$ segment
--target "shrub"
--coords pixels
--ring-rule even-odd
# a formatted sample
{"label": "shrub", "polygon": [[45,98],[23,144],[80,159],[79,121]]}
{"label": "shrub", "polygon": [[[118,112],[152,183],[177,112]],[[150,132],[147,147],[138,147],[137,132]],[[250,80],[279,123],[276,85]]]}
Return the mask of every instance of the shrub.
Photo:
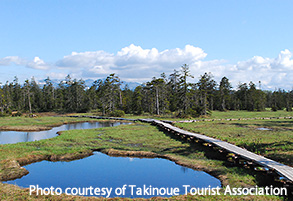
{"label": "shrub", "polygon": [[187,119],[191,118],[191,115],[187,114],[185,114],[181,111],[179,111],[176,115],[175,113],[175,117],[179,118],[183,118]]}
{"label": "shrub", "polygon": [[14,117],[21,116],[23,114],[19,111],[15,111],[11,113],[11,116]]}
{"label": "shrub", "polygon": [[271,108],[272,111],[277,111],[279,109],[277,107],[273,105]]}
{"label": "shrub", "polygon": [[192,116],[193,117],[199,117],[200,115],[200,113],[195,109],[190,109],[192,108],[188,109],[188,114]]}
{"label": "shrub", "polygon": [[110,116],[117,117],[123,117],[125,114],[126,113],[122,110],[114,110],[116,111],[112,111],[110,114]]}
{"label": "shrub", "polygon": [[4,112],[2,112],[4,113],[0,112],[0,117],[4,117],[7,116]]}
{"label": "shrub", "polygon": [[172,112],[171,111],[166,109],[164,112],[164,114],[171,114]]}
{"label": "shrub", "polygon": [[139,111],[134,111],[133,114],[138,115],[142,115],[143,113],[143,111],[141,110],[137,110]]}

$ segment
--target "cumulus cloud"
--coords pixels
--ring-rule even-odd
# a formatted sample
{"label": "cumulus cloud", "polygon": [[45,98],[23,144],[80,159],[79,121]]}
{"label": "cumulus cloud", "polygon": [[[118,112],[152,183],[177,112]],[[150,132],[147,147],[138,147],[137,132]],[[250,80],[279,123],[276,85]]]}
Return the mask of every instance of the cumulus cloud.
{"label": "cumulus cloud", "polygon": [[114,55],[103,51],[97,51],[93,52],[81,52],[83,53],[72,52],[72,54],[67,56],[64,56],[64,58],[56,62],[56,65],[60,67],[71,68],[87,68],[92,67],[98,65],[102,65],[106,67],[107,66],[114,62],[113,61]]}
{"label": "cumulus cloud", "polygon": [[82,70],[82,76],[89,77],[96,77],[108,75],[113,72],[119,74],[124,80],[141,81],[145,81],[154,76],[158,76],[163,72],[169,73],[174,69],[179,67],[185,63],[193,63],[205,58],[207,54],[200,48],[189,45],[187,45],[182,49],[178,48],[165,50],[160,52],[155,48],[149,49],[143,49],[142,47],[131,44],[130,46],[123,48],[115,54],[111,54],[103,51],[87,52],[78,53],[74,52],[60,60],[55,64],[59,67],[64,68],[78,69]]}
{"label": "cumulus cloud", "polygon": [[234,76],[233,79],[234,82],[238,81],[242,82],[246,82],[251,81],[255,82],[262,81],[263,88],[275,90],[273,89],[277,88],[292,89],[293,85],[293,60],[291,59],[292,55],[290,51],[286,49],[286,50],[280,52],[280,54],[275,58],[266,58],[259,56],[255,56],[247,61],[243,61],[239,62],[233,66],[235,71],[230,72]]}
{"label": "cumulus cloud", "polygon": [[257,84],[260,80],[264,89],[271,89],[280,88],[292,90],[293,85],[292,81],[293,73],[293,65],[292,52],[286,49],[282,51],[274,58],[267,58],[260,56],[255,56],[249,59],[232,64],[224,60],[206,60],[207,53],[199,47],[195,47],[191,45],[187,45],[183,48],[168,49],[161,51],[155,48],[149,49],[143,49],[142,47],[132,44],[115,53],[109,53],[102,50],[98,51],[78,52],[74,52],[70,55],[65,56],[53,65],[47,63],[38,57],[36,57],[31,61],[26,60],[16,56],[5,57],[0,60],[0,65],[8,66],[12,64],[25,66],[31,68],[41,70],[48,69],[52,72],[47,73],[51,78],[63,78],[69,73],[73,78],[94,79],[103,78],[112,73],[118,74],[122,80],[129,81],[143,82],[148,81],[154,76],[159,77],[163,71],[168,75],[175,69],[179,70],[183,64],[189,64],[191,73],[196,77],[192,82],[197,82],[200,75],[202,75],[206,72],[210,72],[214,75],[214,79],[219,83],[223,76],[228,77],[235,89],[239,83],[248,82],[252,81]]}
{"label": "cumulus cloud", "polygon": [[35,57],[33,61],[31,61],[27,62],[26,66],[30,68],[39,69],[41,70],[45,70],[50,68],[50,65],[46,63],[41,59],[39,57]]}
{"label": "cumulus cloud", "polygon": [[17,56],[6,56],[8,57],[1,58],[0,61],[0,65],[3,66],[8,66],[13,64],[18,65],[25,65],[26,62],[27,61]]}
{"label": "cumulus cloud", "polygon": [[21,58],[17,56],[6,56],[8,57],[1,58],[0,61],[0,65],[3,66],[9,66],[15,64],[13,65],[21,66],[25,66],[29,68],[38,69],[42,70],[49,69],[50,67],[50,65],[46,63],[41,59],[38,57],[36,57],[31,61]]}

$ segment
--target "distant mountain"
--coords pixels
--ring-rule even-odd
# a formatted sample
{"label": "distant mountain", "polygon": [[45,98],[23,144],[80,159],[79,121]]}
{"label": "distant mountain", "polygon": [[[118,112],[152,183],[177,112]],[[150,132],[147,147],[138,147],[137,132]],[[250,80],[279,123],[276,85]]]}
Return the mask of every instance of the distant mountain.
{"label": "distant mountain", "polygon": [[[124,89],[127,84],[130,90],[134,90],[137,86],[141,85],[140,83],[136,82],[130,82],[122,81],[121,88],[122,89]],[[84,79],[86,87],[91,87],[93,83],[96,80],[90,79],[86,79],[85,81]],[[54,87],[58,87],[58,84],[63,80],[57,79],[52,79],[51,81]],[[45,81],[43,80],[38,80],[39,86],[42,88],[45,83]]]}
{"label": "distant mountain", "polygon": [[124,80],[121,86],[122,89],[124,89],[127,84],[129,86],[127,87],[131,90],[134,90],[137,86],[142,85],[140,83],[136,82],[126,82]]}
{"label": "distant mountain", "polygon": [[[129,86],[127,87],[131,90],[134,90],[137,86],[141,85],[140,83],[136,82],[130,82],[122,81],[121,88],[122,89],[124,89],[127,84]],[[83,80],[85,81],[85,85],[88,87],[92,86],[92,85],[95,80],[91,79],[86,79],[88,80]]]}

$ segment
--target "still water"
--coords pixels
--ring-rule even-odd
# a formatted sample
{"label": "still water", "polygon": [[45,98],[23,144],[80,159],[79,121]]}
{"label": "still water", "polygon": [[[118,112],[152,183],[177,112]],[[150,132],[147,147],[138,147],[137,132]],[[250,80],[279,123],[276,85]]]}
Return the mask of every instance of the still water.
{"label": "still water", "polygon": [[129,124],[131,123],[117,122],[82,122],[84,123],[79,123],[65,124],[57,127],[53,127],[51,130],[41,131],[32,132],[14,131],[0,131],[0,144],[9,144],[21,142],[26,142],[39,140],[44,139],[52,138],[58,136],[57,132],[60,131],[76,129],[88,129],[104,127],[108,127],[117,126],[123,124]]}
{"label": "still water", "polygon": [[[179,188],[180,194],[185,194],[185,189],[182,185],[189,185],[196,188],[209,187],[221,187],[220,181],[214,177],[202,171],[197,171],[184,167],[180,166],[169,160],[156,158],[152,159],[143,158],[113,157],[95,151],[93,155],[84,159],[68,162],[54,162],[44,161],[24,166],[30,173],[22,178],[6,182],[5,183],[15,184],[27,188],[31,185],[39,185],[39,188],[50,188],[51,186],[55,188],[61,188],[64,194],[67,188],[67,193],[72,191],[69,189],[79,189],[92,187],[94,188],[105,188],[112,189],[109,197],[118,197],[114,190],[121,188],[123,185],[127,185],[126,190],[124,195],[119,195],[119,197],[139,197],[148,198],[156,196],[158,194],[148,194],[151,190],[150,186],[158,188]],[[137,194],[137,189],[141,188],[145,185],[148,190],[145,195],[141,195]],[[130,185],[134,185],[132,194]],[[107,197],[105,193],[102,197]],[[162,196],[166,198],[171,196]]]}
{"label": "still water", "polygon": [[261,128],[256,128],[256,130],[268,131],[272,131],[272,129],[263,127],[259,127]]}

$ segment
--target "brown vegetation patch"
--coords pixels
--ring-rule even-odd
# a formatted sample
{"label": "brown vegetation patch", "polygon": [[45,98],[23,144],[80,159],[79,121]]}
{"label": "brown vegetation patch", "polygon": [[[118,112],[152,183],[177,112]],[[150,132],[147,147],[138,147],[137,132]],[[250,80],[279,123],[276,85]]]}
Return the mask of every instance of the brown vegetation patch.
{"label": "brown vegetation patch", "polygon": [[50,127],[52,126],[0,126],[0,131],[28,131],[26,132],[35,131],[41,131],[48,130],[53,129],[51,128],[55,126]]}
{"label": "brown vegetation patch", "polygon": [[74,153],[70,153],[62,155],[52,155],[49,157],[49,161],[69,161],[81,159],[89,156],[93,154],[92,151],[83,151],[85,152]]}
{"label": "brown vegetation patch", "polygon": [[0,166],[0,181],[3,181],[16,179],[28,174],[29,173],[25,168],[21,167],[19,163],[15,160],[4,160],[6,161],[1,161]]}
{"label": "brown vegetation patch", "polygon": [[28,156],[21,158],[17,159],[17,162],[22,166],[37,162],[44,160],[48,160],[49,156],[45,155],[28,155]]}
{"label": "brown vegetation patch", "polygon": [[142,151],[127,151],[111,149],[105,149],[107,150],[102,150],[102,152],[110,156],[116,156],[133,157],[143,157],[150,158],[163,157],[160,155],[152,152]]}

